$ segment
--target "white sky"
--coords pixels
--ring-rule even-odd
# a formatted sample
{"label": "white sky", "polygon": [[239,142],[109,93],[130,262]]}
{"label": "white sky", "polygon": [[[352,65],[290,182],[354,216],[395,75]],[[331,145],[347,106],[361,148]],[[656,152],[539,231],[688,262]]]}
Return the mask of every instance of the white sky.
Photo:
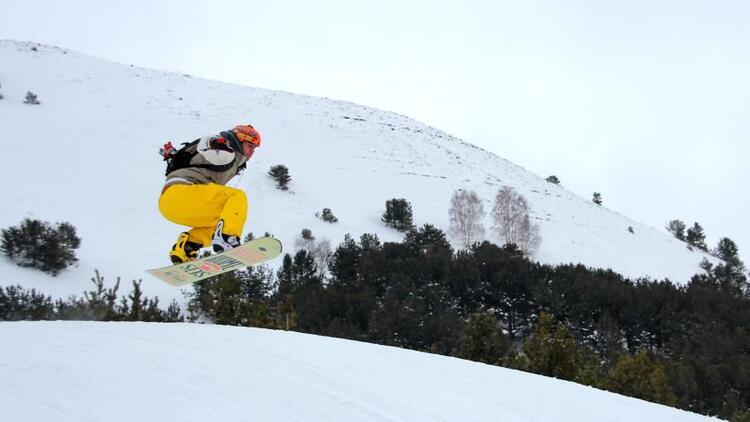
{"label": "white sky", "polygon": [[750,154],[750,3],[742,1],[487,1],[471,0],[449,1],[170,1],[148,0],[110,1],[0,0],[0,38],[34,41],[61,46],[127,64],[186,73],[217,80],[350,101],[404,114],[456,135],[543,176],[557,174],[564,186],[587,198],[595,191],[603,193],[604,206],[657,228],[678,217],[690,225],[696,220],[705,228],[711,248],[722,235],[736,240],[746,263],[750,264],[750,227],[744,218],[750,206],[742,164]]}

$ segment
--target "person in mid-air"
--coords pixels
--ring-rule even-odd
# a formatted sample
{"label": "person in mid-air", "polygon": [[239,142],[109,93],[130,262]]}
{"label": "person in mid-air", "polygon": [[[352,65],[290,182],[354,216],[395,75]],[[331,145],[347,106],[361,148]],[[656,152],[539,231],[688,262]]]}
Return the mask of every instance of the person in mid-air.
{"label": "person in mid-air", "polygon": [[181,233],[169,253],[171,261],[176,264],[197,259],[200,248],[211,246],[216,253],[240,246],[240,238],[247,215],[247,199],[245,193],[241,190],[225,186],[233,177],[245,169],[247,162],[261,143],[261,136],[252,125],[239,125],[232,129],[212,136],[206,136],[186,144],[178,150],[169,142],[159,151],[167,162],[166,181],[159,199],[159,210],[166,219],[176,224],[191,227],[189,231]]}

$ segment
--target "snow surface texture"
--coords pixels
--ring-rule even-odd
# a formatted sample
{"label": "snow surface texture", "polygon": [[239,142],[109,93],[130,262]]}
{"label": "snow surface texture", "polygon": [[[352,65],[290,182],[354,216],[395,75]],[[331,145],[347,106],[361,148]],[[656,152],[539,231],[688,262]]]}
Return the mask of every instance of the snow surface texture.
{"label": "snow surface texture", "polygon": [[[156,151],[169,139],[176,144],[245,123],[254,124],[263,135],[263,143],[244,174],[229,183],[248,192],[250,210],[245,232],[274,234],[291,251],[301,230],[308,227],[319,240],[326,238],[337,246],[348,232],[357,238],[363,233],[377,233],[382,241],[400,241],[403,235],[380,222],[386,200],[404,197],[413,204],[415,225],[431,223],[447,231],[450,196],[459,188],[476,190],[484,201],[488,239],[499,243],[490,230],[489,214],[498,188],[509,184],[529,200],[534,221],[539,225],[543,243],[534,258],[544,263],[582,263],[590,267],[609,268],[631,277],[668,278],[680,284],[701,271],[698,265],[704,254],[687,250],[685,245],[662,231],[640,224],[577,195],[495,155],[407,117],[354,104],[235,85],[118,64],[55,47],[12,41],[0,41],[0,126],[4,182],[0,186],[0,229],[17,225],[26,217],[74,223],[83,242],[78,254],[81,263],[53,278],[35,270],[20,268],[0,257],[0,285],[21,284],[59,297],[89,290],[94,269],[99,269],[109,287],[121,276],[124,290],[130,290],[130,281],[147,277],[143,270],[168,265],[167,251],[182,229],[166,221],[156,209],[165,167]],[[178,290],[149,277],[143,286],[146,295],[162,297],[162,303],[182,296]],[[275,164],[286,164],[292,177],[289,191],[278,190],[267,172]],[[314,216],[324,208],[330,208],[340,221],[331,225]],[[38,94],[41,106],[22,103],[27,90]]]}
{"label": "snow surface texture", "polygon": [[72,322],[0,323],[0,406],[4,420],[13,421],[265,421],[573,421],[702,421],[710,418],[568,382],[513,370],[458,359],[359,342],[282,331],[187,324]]}

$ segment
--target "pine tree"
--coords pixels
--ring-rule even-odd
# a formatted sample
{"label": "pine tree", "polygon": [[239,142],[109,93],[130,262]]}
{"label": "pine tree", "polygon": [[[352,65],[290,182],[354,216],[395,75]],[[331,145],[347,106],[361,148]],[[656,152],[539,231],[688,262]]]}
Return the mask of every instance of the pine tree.
{"label": "pine tree", "polygon": [[507,347],[502,336],[497,319],[490,313],[485,311],[481,311],[471,315],[465,329],[465,333],[458,352],[458,356],[462,358],[489,364],[498,364]]}
{"label": "pine tree", "polygon": [[688,228],[686,235],[686,240],[689,246],[697,248],[706,252],[708,249],[705,243],[705,236],[704,231],[702,227],[699,223],[695,222],[692,228]]}
{"label": "pine tree", "polygon": [[523,351],[528,359],[528,370],[535,373],[568,380],[573,380],[579,371],[580,359],[578,347],[569,329],[563,324],[556,323],[552,314],[541,312],[536,327],[530,339],[524,341]]}
{"label": "pine tree", "polygon": [[405,198],[394,198],[385,202],[386,209],[382,217],[382,221],[386,223],[388,226],[400,231],[405,232],[413,227],[413,214],[411,205]]}
{"label": "pine tree", "polygon": [[131,321],[141,321],[145,301],[142,296],[141,281],[133,281],[133,288],[132,292],[128,297],[132,304],[129,310],[127,319]]}
{"label": "pine tree", "polygon": [[750,293],[746,273],[747,270],[744,263],[739,257],[738,247],[731,239],[724,237],[719,240],[717,247],[713,253],[724,262],[713,267],[713,275],[724,289],[736,295],[742,295],[746,293]]}
{"label": "pine tree", "polygon": [[84,292],[84,301],[81,303],[88,314],[86,319],[91,319],[99,321],[110,321],[119,319],[116,307],[117,295],[120,284],[120,279],[118,278],[114,286],[108,289],[104,287],[104,278],[99,274],[98,270],[95,270],[95,275],[91,280],[96,289],[90,291]]}
{"label": "pine tree", "polygon": [[288,168],[285,166],[280,164],[275,166],[271,167],[268,174],[277,182],[277,188],[281,190],[288,190],[288,184],[291,179]]}
{"label": "pine tree", "polygon": [[25,99],[24,103],[34,105],[36,105],[41,104],[39,103],[37,95],[30,91],[28,91],[25,97]]}
{"label": "pine tree", "polygon": [[55,276],[61,271],[76,262],[75,250],[80,246],[81,240],[77,235],[75,227],[65,221],[54,226],[39,220],[25,219],[19,227],[11,227],[1,231],[2,242],[0,246],[0,250],[20,266],[35,268]]}
{"label": "pine tree", "polygon": [[608,377],[608,386],[611,390],[625,395],[671,406],[675,404],[676,400],[665,374],[663,367],[658,361],[652,360],[644,350],[640,350],[634,356],[624,355],[610,371]]}
{"label": "pine tree", "polygon": [[284,297],[292,293],[295,286],[294,283],[294,276],[292,269],[293,261],[291,255],[288,253],[284,255],[281,266],[277,272],[278,287],[277,292],[278,296]]}
{"label": "pine tree", "polygon": [[667,231],[673,234],[675,238],[685,242],[685,234],[686,224],[682,221],[677,219],[669,221],[666,227]]}

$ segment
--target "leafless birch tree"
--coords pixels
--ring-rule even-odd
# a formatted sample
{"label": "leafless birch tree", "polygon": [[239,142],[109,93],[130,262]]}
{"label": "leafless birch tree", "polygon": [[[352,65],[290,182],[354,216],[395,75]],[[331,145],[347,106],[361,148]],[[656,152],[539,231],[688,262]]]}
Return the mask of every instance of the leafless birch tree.
{"label": "leafless birch tree", "polygon": [[465,248],[470,247],[474,242],[479,241],[483,238],[485,231],[483,221],[485,214],[482,202],[475,191],[458,189],[453,195],[451,199],[451,206],[449,210],[449,216],[450,220],[449,231],[450,235],[459,240]]}
{"label": "leafless birch tree", "polygon": [[541,242],[538,225],[532,223],[529,216],[529,208],[528,203],[524,197],[517,193],[512,187],[506,186],[498,191],[492,213],[493,228],[504,243],[514,243],[527,255],[533,255]]}

